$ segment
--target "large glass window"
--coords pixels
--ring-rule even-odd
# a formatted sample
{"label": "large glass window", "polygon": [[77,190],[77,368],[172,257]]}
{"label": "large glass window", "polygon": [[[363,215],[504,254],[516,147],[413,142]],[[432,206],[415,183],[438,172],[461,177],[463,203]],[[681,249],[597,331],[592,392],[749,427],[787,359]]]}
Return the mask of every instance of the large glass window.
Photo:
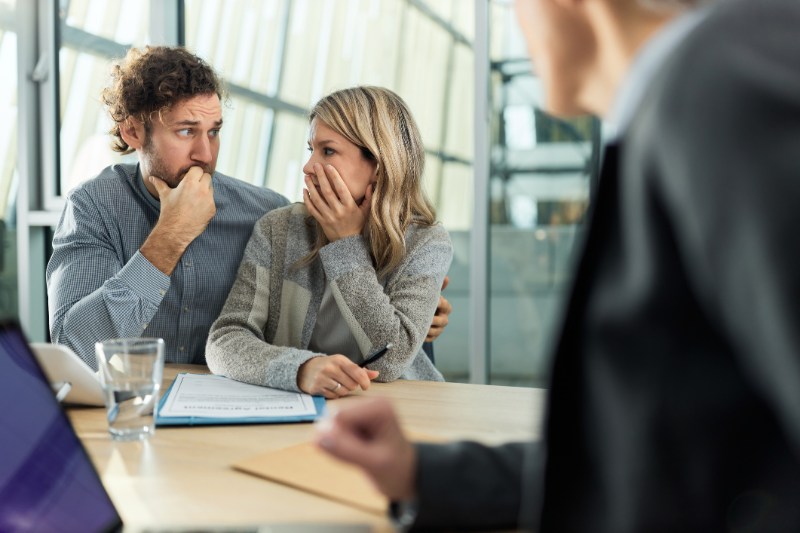
{"label": "large glass window", "polygon": [[[302,188],[301,169],[306,156],[307,113],[313,103],[330,91],[359,84],[374,84],[394,89],[407,101],[417,119],[431,160],[426,173],[427,189],[442,212],[454,212],[462,228],[469,213],[442,192],[444,161],[455,161],[468,172],[471,164],[473,59],[468,39],[453,28],[473,24],[459,0],[443,0],[430,5],[425,1],[383,0],[301,0],[241,1],[222,8],[222,0],[185,0],[186,46],[208,60],[226,79],[231,97],[226,113],[218,169],[246,181],[269,186],[293,200],[299,200]],[[442,217],[448,229],[450,221]]]}
{"label": "large glass window", "polygon": [[3,79],[0,83],[0,122],[3,126],[0,130],[0,317],[16,317],[18,313],[16,236],[16,195],[19,179],[17,160],[18,107],[17,98],[17,35],[15,23],[16,0],[0,0],[0,70],[3,74]]}
{"label": "large glass window", "polygon": [[588,118],[571,121],[557,120],[541,111],[542,93],[539,81],[532,73],[523,39],[508,2],[492,3],[490,20],[491,56],[491,102],[492,110],[489,209],[490,275],[490,381],[494,383],[544,385],[549,362],[546,351],[572,271],[572,255],[577,235],[582,227],[593,175],[596,171],[595,156],[599,146],[599,126],[596,120]]}
{"label": "large glass window", "polygon": [[[281,76],[286,2],[282,0],[245,0],[234,2],[219,0],[185,0],[185,37],[187,46],[210,63],[225,79],[230,98],[225,103],[224,113],[225,119],[218,165],[220,171],[256,185],[266,185],[268,180],[267,164],[269,151],[272,144],[276,117],[274,96],[278,89]],[[299,107],[287,106],[297,112],[303,112]]]}
{"label": "large glass window", "polygon": [[141,45],[146,42],[150,19],[150,3],[134,0],[60,0],[58,4],[58,31],[60,38],[58,60],[59,85],[58,90],[59,123],[58,186],[52,196],[62,195],[79,183],[98,174],[104,167],[121,160],[110,148],[110,139],[107,133],[111,125],[100,99],[100,93],[109,81],[111,59],[122,57],[130,45]]}

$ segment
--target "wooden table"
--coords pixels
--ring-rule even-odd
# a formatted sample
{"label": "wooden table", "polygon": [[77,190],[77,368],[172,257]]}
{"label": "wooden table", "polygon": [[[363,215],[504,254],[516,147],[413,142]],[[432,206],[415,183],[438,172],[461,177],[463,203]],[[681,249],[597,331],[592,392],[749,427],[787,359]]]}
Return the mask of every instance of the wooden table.
{"label": "wooden table", "polygon": [[[69,413],[74,426],[90,455],[126,525],[236,525],[283,522],[369,523],[375,531],[391,531],[387,518],[232,470],[230,463],[273,449],[277,449],[312,440],[313,424],[291,424],[160,428],[148,442],[114,442],[108,435],[104,409],[98,408],[73,408]],[[538,389],[447,383],[398,381],[390,384],[373,383],[369,391],[327,403],[331,411],[345,406],[361,397],[382,396],[391,400],[406,430],[444,439],[471,439],[490,444],[537,438],[545,392]],[[167,365],[163,391],[179,372],[207,373],[206,367],[186,365]]]}

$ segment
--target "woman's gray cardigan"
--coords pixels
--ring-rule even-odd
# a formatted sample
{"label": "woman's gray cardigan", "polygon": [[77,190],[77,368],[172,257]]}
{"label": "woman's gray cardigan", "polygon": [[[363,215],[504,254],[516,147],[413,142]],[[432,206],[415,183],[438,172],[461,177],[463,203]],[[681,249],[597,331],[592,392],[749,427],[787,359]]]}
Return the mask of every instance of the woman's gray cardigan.
{"label": "woman's gray cardigan", "polygon": [[365,238],[359,235],[339,240],[322,247],[318,260],[295,269],[291,266],[308,254],[316,239],[316,229],[306,222],[307,211],[302,203],[270,211],[257,222],[245,251],[236,279],[220,316],[212,325],[206,350],[206,362],[213,372],[239,381],[298,392],[296,379],[299,367],[312,357],[322,355],[307,350],[321,302],[327,277],[334,298],[360,349],[362,357],[376,347],[391,341],[393,349],[369,368],[380,371],[377,381],[404,379],[443,381],[442,376],[421,348],[437,306],[441,285],[452,258],[452,247],[447,231],[440,225],[410,227],[406,234],[406,258],[382,282],[378,279]]}

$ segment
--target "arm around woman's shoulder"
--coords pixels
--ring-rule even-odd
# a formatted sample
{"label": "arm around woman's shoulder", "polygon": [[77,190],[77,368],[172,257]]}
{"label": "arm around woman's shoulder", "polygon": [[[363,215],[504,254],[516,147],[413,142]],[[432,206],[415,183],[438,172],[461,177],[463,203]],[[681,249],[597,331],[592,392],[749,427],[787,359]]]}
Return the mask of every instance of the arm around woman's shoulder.
{"label": "arm around woman's shoulder", "polygon": [[420,349],[428,330],[438,302],[441,285],[451,263],[453,251],[448,232],[439,224],[431,226],[413,226],[406,232],[406,257],[384,280],[379,280],[371,260],[367,243],[363,237],[355,236],[333,242],[321,249],[320,256],[334,296],[340,304],[340,308],[363,353],[386,343],[393,343],[389,354],[369,367],[380,372],[378,381],[393,381],[407,373],[420,353]]}
{"label": "arm around woman's shoulder", "polygon": [[246,248],[234,283],[220,315],[211,327],[206,348],[206,362],[213,373],[226,376],[239,381],[288,390],[298,391],[296,380],[297,367],[315,354],[303,350],[269,344],[264,335],[268,320],[278,317],[270,317],[271,277],[273,267],[281,268],[273,263],[276,233],[286,226],[280,223],[291,210],[291,206],[270,212],[257,222]]}

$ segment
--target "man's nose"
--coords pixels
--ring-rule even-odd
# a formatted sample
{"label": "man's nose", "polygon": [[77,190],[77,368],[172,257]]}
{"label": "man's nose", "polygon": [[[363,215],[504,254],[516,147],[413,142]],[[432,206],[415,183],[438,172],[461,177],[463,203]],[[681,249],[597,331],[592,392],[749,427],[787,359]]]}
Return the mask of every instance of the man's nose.
{"label": "man's nose", "polygon": [[199,162],[208,165],[212,162],[213,154],[212,152],[211,141],[207,136],[203,135],[197,137],[197,138],[193,144],[191,157],[193,161]]}

